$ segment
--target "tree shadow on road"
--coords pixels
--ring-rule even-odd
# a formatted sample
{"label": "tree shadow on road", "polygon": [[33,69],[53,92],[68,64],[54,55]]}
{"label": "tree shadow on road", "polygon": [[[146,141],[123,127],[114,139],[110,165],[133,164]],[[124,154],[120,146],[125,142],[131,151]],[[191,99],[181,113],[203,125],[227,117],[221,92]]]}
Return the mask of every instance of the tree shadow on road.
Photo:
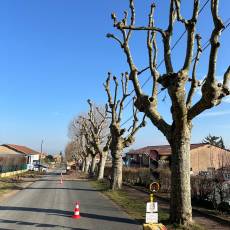
{"label": "tree shadow on road", "polygon": [[98,192],[102,190],[98,189],[88,189],[76,188],[60,187],[29,187],[24,190],[34,190],[32,189],[37,190],[35,189],[41,190],[39,189],[44,190],[65,190],[80,191],[85,191],[94,192]]}
{"label": "tree shadow on road", "polygon": [[111,221],[124,223],[135,224],[136,226],[137,222],[136,221],[131,219],[118,217],[108,216],[101,215],[95,214],[85,213],[81,213],[81,216],[87,218],[97,219],[100,220]]}
{"label": "tree shadow on road", "polygon": [[[54,209],[37,208],[25,207],[4,206],[0,206],[0,212],[1,210],[6,211],[18,211],[33,212],[37,213],[36,212],[40,213],[41,212],[48,213],[48,215],[57,215],[67,217],[71,217],[73,214],[73,212],[64,210]],[[118,222],[132,224],[136,225],[137,223],[136,221],[128,218],[117,217],[113,216],[108,216],[96,214],[86,213],[82,213],[82,212],[80,213],[81,217],[86,218],[101,220],[109,221],[114,222]]]}
{"label": "tree shadow on road", "polygon": [[[15,220],[10,220],[0,219],[0,225],[1,223],[6,224],[13,224],[29,226],[33,226],[43,228],[52,228],[56,227],[64,229],[75,230],[87,230],[89,229],[77,228],[73,228],[59,225],[51,224],[47,224],[32,222],[21,221]],[[6,229],[4,228],[0,228],[0,230],[2,229]]]}

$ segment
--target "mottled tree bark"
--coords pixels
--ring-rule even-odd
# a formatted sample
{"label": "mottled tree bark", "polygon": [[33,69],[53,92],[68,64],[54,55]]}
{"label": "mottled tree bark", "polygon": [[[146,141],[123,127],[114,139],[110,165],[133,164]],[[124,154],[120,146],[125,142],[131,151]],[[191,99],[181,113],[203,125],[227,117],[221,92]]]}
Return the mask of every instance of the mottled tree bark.
{"label": "mottled tree bark", "polygon": [[122,165],[123,167],[122,160],[122,153],[118,151],[117,152],[113,154],[116,155],[113,157],[112,174],[112,178],[111,189],[114,190],[121,189],[122,185]]}
{"label": "mottled tree bark", "polygon": [[86,162],[85,171],[83,172],[88,173],[89,171],[90,161],[88,156],[86,159]]}
{"label": "mottled tree bark", "polygon": [[84,158],[82,163],[82,167],[81,171],[84,172],[85,171],[86,163],[86,159]]}
{"label": "mottled tree bark", "polygon": [[180,224],[185,225],[192,222],[192,217],[191,199],[190,184],[190,133],[191,131],[189,127],[184,127],[184,129],[175,131],[174,136],[170,143],[172,153],[171,158],[171,187],[170,216],[171,222]]}
{"label": "mottled tree bark", "polygon": [[92,155],[92,159],[91,164],[90,172],[93,176],[95,174],[96,162],[96,155]]}
{"label": "mottled tree bark", "polygon": [[104,178],[104,170],[107,158],[108,152],[106,151],[107,152],[103,152],[103,155],[102,153],[100,162],[99,166],[98,179],[99,180],[105,179]]}

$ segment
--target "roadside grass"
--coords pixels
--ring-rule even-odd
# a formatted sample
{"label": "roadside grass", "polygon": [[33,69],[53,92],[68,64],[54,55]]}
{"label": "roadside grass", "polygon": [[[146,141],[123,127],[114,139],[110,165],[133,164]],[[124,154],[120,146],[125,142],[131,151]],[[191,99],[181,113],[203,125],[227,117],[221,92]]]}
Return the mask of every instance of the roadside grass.
{"label": "roadside grass", "polygon": [[13,182],[8,182],[0,181],[0,196],[12,190],[20,189],[18,188],[20,187],[16,185],[18,184]]}
{"label": "roadside grass", "polygon": [[38,172],[31,171],[27,171],[21,174],[14,175],[6,177],[0,178],[0,196],[1,196],[13,190],[18,190],[22,189],[21,184],[22,182],[23,184],[24,180],[23,178],[35,178],[44,175]]}
{"label": "roadside grass", "polygon": [[31,170],[27,171],[21,174],[18,175],[23,178],[25,177],[30,178],[42,177],[41,176],[45,175],[45,172],[33,171],[29,171]]}
{"label": "roadside grass", "polygon": [[[148,200],[142,198],[142,199],[133,193],[132,194],[128,193],[125,189],[122,189],[117,191],[113,191],[109,189],[109,185],[107,181],[103,180],[104,181],[92,181],[90,182],[93,187],[97,189],[109,198],[115,203],[119,206],[133,218],[141,224],[143,224],[145,221],[146,203]],[[163,223],[167,228],[168,230],[172,230],[176,229],[181,230],[203,230],[206,229],[200,226],[201,225],[194,224],[190,226],[185,228],[178,225],[173,225],[169,224],[169,214],[168,210],[164,210],[160,209],[158,213],[159,217],[159,222]]]}

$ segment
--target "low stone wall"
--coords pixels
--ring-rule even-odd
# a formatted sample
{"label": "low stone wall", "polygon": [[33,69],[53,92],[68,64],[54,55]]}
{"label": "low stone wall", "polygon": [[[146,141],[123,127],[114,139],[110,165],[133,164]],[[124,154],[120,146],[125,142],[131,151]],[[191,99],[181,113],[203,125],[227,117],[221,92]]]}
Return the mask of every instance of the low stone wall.
{"label": "low stone wall", "polygon": [[0,174],[0,178],[13,176],[16,175],[23,173],[29,170],[27,169],[23,170],[20,170],[11,172],[1,173]]}

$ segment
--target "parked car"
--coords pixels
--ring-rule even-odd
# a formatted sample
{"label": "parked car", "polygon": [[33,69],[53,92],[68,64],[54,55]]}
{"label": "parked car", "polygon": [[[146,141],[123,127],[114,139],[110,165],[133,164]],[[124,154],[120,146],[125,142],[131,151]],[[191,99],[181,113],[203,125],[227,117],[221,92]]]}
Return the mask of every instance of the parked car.
{"label": "parked car", "polygon": [[35,164],[37,165],[34,165],[34,169],[32,170],[37,171],[41,170],[43,172],[47,172],[48,171],[48,167],[44,165],[39,164]]}

